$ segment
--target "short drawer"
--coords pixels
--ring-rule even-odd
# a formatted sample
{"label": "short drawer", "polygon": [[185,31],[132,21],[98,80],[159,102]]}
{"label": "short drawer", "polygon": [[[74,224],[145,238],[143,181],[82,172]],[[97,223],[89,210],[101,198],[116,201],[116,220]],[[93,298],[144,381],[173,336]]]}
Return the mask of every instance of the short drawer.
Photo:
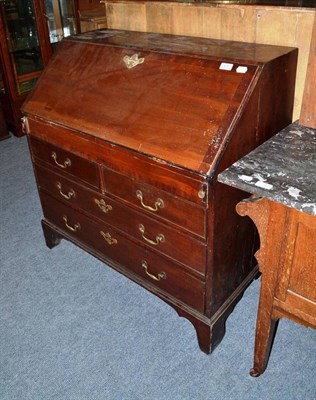
{"label": "short drawer", "polygon": [[125,205],[106,196],[100,196],[100,194],[87,189],[60,175],[56,174],[41,166],[35,166],[35,170],[39,187],[43,190],[53,195],[56,199],[61,200],[88,213],[122,231],[136,239],[156,252],[162,253],[175,260],[182,263],[199,274],[205,276],[206,254],[206,246],[204,242],[196,239],[180,232],[164,224],[149,217],[142,212],[138,212]]}
{"label": "short drawer", "polygon": [[157,187],[145,184],[139,181],[133,180],[115,171],[104,168],[104,174],[105,188],[106,192],[115,196],[126,202],[135,206],[145,214],[150,215],[158,219],[172,223],[185,230],[204,238],[206,237],[206,208],[187,201],[162,190]]}
{"label": "short drawer", "polygon": [[100,187],[100,182],[98,168],[97,164],[79,156],[43,141],[34,138],[30,135],[29,140],[31,151],[36,161],[38,159],[47,163],[57,171],[64,173],[79,179],[87,183],[93,187],[98,188]]}
{"label": "short drawer", "polygon": [[114,229],[108,225],[93,221],[88,217],[57,201],[48,195],[41,193],[42,206],[45,218],[50,222],[61,229],[71,237],[87,245],[110,260],[123,266],[138,276],[156,286],[169,295],[185,303],[203,313],[204,305],[204,297],[205,283],[184,271],[176,264],[161,257],[154,253],[139,246],[119,233]]}

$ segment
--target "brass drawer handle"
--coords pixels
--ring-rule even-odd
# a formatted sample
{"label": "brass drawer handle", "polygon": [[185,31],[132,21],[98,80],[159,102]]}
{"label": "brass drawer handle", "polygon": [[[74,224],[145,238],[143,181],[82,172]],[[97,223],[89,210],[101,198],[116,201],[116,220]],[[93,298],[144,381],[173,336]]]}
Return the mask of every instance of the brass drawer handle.
{"label": "brass drawer handle", "polygon": [[156,281],[160,281],[162,279],[166,279],[167,277],[166,273],[163,271],[162,271],[156,276],[148,272],[148,264],[144,259],[141,264],[144,269],[145,269],[145,273],[152,279]]}
{"label": "brass drawer handle", "polygon": [[124,56],[123,60],[127,68],[130,69],[135,67],[140,64],[144,63],[145,58],[139,58],[138,54],[135,54],[131,56],[125,55],[127,56]]}
{"label": "brass drawer handle", "polygon": [[60,164],[57,160],[57,155],[54,151],[53,153],[52,151],[51,156],[54,160],[56,165],[59,167],[64,169],[71,166],[71,160],[68,158],[66,158],[63,164]]}
{"label": "brass drawer handle", "polygon": [[73,197],[74,199],[75,195],[75,192],[72,188],[68,193],[68,194],[63,193],[62,190],[62,186],[60,182],[56,182],[58,183],[56,185],[59,191],[60,195],[68,200],[69,200]]}
{"label": "brass drawer handle", "polygon": [[164,202],[162,199],[158,198],[155,203],[155,207],[154,208],[150,206],[144,204],[143,201],[143,193],[140,191],[142,190],[137,190],[136,193],[136,198],[140,200],[141,204],[145,209],[155,212],[157,212],[159,208],[163,208],[164,206]]}
{"label": "brass drawer handle", "polygon": [[64,221],[66,226],[70,231],[75,232],[76,232],[76,231],[81,229],[81,227],[79,223],[76,223],[73,227],[68,224],[68,221],[67,216],[64,215],[63,218]]}
{"label": "brass drawer handle", "polygon": [[107,212],[112,210],[112,206],[108,204],[107,205],[103,199],[99,200],[95,198],[94,201],[99,207],[100,208],[102,212],[107,213]]}
{"label": "brass drawer handle", "polygon": [[113,236],[109,235],[111,234],[107,232],[106,233],[102,231],[100,231],[101,236],[103,237],[106,242],[110,245],[116,245],[118,243],[117,239],[111,237]]}
{"label": "brass drawer handle", "polygon": [[160,243],[164,242],[165,240],[165,238],[163,234],[158,234],[155,239],[155,241],[152,240],[145,237],[145,229],[144,225],[140,224],[138,227],[138,228],[142,235],[142,238],[148,243],[156,246]]}

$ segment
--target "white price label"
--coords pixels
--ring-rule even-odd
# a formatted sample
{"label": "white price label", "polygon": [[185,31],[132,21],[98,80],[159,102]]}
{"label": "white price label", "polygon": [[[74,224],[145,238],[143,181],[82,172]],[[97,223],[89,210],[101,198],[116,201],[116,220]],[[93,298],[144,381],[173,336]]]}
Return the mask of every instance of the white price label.
{"label": "white price label", "polygon": [[219,69],[222,70],[231,71],[233,67],[233,64],[231,63],[223,63],[225,62],[221,63]]}
{"label": "white price label", "polygon": [[236,70],[237,73],[246,73],[248,69],[246,66],[238,66]]}

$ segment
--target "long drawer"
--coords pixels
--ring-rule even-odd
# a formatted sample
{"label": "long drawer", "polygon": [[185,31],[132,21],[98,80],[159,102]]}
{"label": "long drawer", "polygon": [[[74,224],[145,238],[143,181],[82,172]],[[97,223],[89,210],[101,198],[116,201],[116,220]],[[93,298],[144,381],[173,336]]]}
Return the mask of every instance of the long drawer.
{"label": "long drawer", "polygon": [[182,270],[178,265],[162,258],[152,252],[137,245],[107,224],[94,222],[88,217],[58,201],[44,193],[40,193],[44,215],[47,220],[65,232],[67,236],[72,237],[76,240],[81,242],[102,254],[107,258],[125,267],[134,273],[158,287],[166,293],[193,307],[197,310],[203,312],[204,304],[204,293],[205,287],[204,282]]}
{"label": "long drawer", "polygon": [[169,193],[158,188],[152,185],[148,185],[136,180],[131,179],[126,176],[109,169],[103,168],[105,187],[106,192],[118,197],[124,201],[137,207],[144,212],[157,218],[166,221],[171,222],[181,229],[184,229],[203,238],[206,238],[206,208],[187,201],[182,198],[174,196]]}
{"label": "long drawer", "polygon": [[138,212],[107,196],[103,196],[76,183],[39,165],[35,165],[35,170],[39,187],[52,195],[57,199],[65,202],[84,211],[126,233],[156,251],[161,253],[187,266],[203,276],[205,275],[206,255],[206,247],[205,243],[173,229],[166,225],[149,217],[142,212]]}

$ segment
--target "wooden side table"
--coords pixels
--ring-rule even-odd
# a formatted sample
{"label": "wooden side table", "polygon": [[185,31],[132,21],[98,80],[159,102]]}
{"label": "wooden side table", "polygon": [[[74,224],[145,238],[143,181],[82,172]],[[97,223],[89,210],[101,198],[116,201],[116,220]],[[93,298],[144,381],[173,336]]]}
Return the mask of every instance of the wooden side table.
{"label": "wooden side table", "polygon": [[277,320],[283,316],[303,325],[316,328],[316,216],[304,213],[264,198],[253,198],[237,204],[237,212],[241,215],[247,215],[253,220],[257,227],[260,235],[260,249],[256,254],[262,276],[261,288],[257,320],[255,346],[254,367],[249,373],[253,376],[258,376],[263,373],[266,367]]}
{"label": "wooden side table", "polygon": [[237,204],[237,212],[243,216],[248,216],[254,221],[260,236],[260,248],[256,254],[262,278],[256,330],[254,365],[249,374],[257,377],[265,371],[273,338],[279,318],[285,317],[308,327],[316,328],[316,135],[316,130],[296,124],[292,124],[218,176],[218,180],[229,185],[247,191],[254,196]]}

